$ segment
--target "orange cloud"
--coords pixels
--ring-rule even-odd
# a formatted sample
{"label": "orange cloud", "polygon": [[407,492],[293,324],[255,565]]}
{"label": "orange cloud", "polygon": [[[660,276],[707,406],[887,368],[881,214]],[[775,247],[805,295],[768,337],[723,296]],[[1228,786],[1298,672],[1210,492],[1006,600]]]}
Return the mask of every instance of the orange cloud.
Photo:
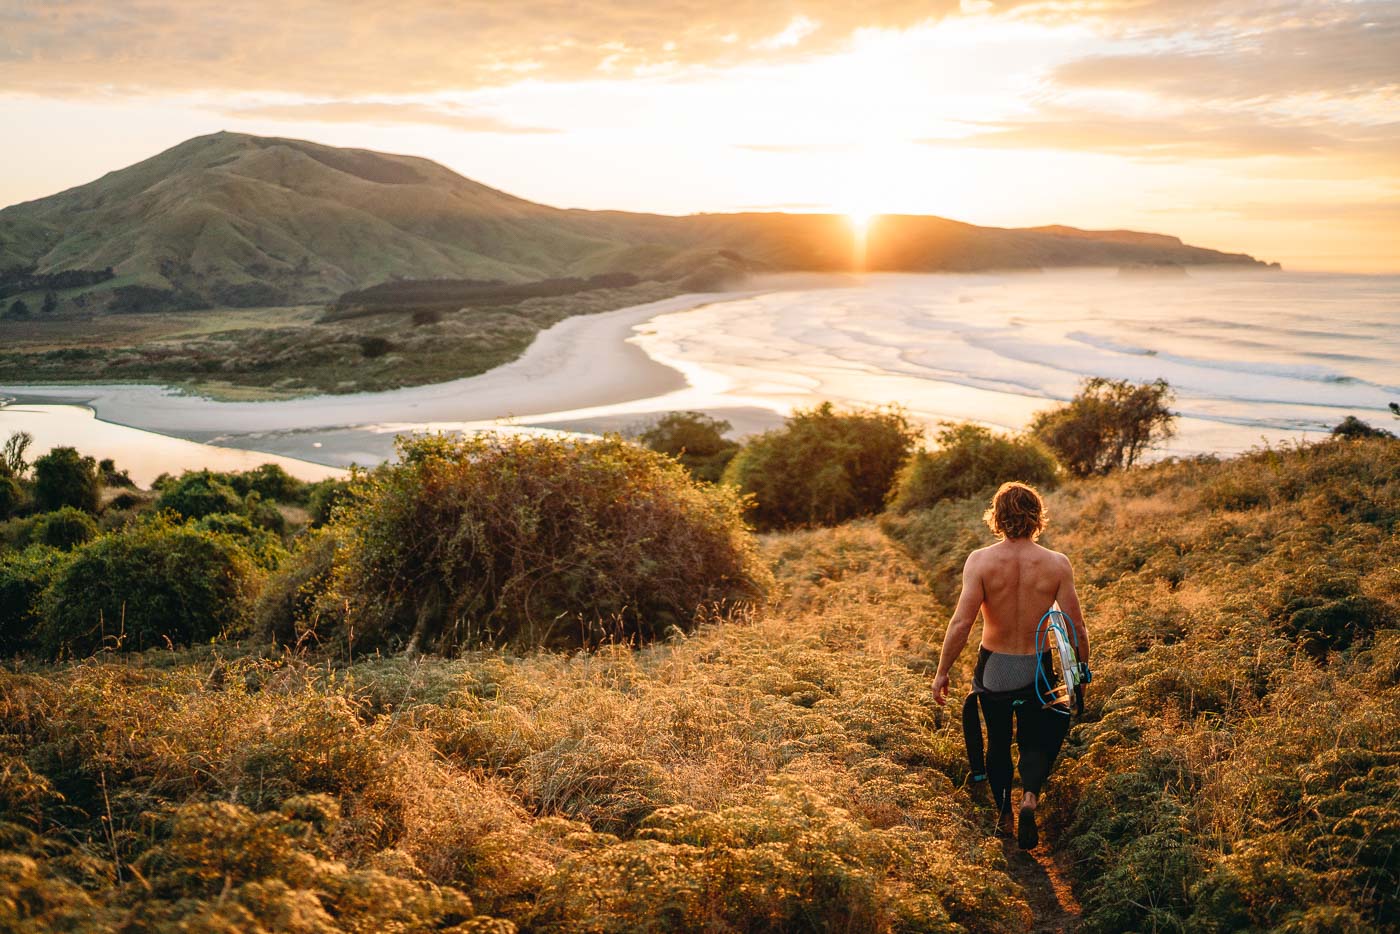
{"label": "orange cloud", "polygon": [[485,0],[411,0],[390,4],[369,0],[153,0],[141,3],[74,0],[65,3],[0,5],[0,87],[29,93],[70,94],[106,88],[128,91],[283,91],[341,97],[500,86],[523,78],[564,79],[624,74],[664,66],[722,65],[786,59],[834,49],[862,27],[905,27],[958,10],[957,0],[889,0],[857,5],[838,0],[806,0],[802,4],[717,4],[707,0],[576,0],[570,3]]}

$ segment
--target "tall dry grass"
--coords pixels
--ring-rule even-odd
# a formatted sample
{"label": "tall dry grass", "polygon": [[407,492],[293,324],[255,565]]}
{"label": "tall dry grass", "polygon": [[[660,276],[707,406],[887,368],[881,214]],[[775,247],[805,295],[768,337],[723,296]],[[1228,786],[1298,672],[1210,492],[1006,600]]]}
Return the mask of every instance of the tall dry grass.
{"label": "tall dry grass", "polygon": [[0,810],[9,853],[0,864],[0,928],[25,924],[83,930],[489,930],[588,931],[707,930],[1020,931],[1030,914],[985,820],[956,786],[965,769],[958,731],[929,704],[925,673],[944,614],[917,570],[870,525],[771,538],[763,550],[781,585],[774,606],[761,617],[721,620],[653,647],[572,654],[480,652],[456,659],[377,658],[343,669],[297,657],[234,656],[231,646],[99,661],[0,675]]}
{"label": "tall dry grass", "polygon": [[[1046,799],[1051,837],[1075,867],[1088,930],[1261,930],[1322,931],[1394,929],[1400,901],[1400,596],[1400,444],[1373,439],[1258,452],[1234,460],[1174,462],[1070,485],[1046,497],[1052,522],[1045,543],[1072,556],[1095,647],[1088,716],[1073,732]],[[956,568],[968,549],[989,541],[979,523],[980,502],[962,501],[884,523],[920,559],[945,600],[956,585]]]}

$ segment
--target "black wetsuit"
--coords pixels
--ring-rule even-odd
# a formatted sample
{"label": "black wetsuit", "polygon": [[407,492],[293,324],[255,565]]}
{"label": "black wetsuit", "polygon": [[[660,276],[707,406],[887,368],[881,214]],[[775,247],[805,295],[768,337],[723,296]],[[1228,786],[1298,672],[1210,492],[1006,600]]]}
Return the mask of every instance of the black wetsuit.
{"label": "black wetsuit", "polygon": [[[1068,731],[1070,718],[1065,714],[1044,707],[1034,674],[1034,663],[1029,664],[1029,680],[1016,686],[1006,682],[1005,669],[1022,674],[1027,668],[1027,656],[1006,656],[993,660],[994,653],[981,647],[973,680],[973,691],[963,705],[963,723],[974,779],[982,772],[983,747],[977,707],[986,726],[985,774],[998,807],[1003,813],[1011,811],[1011,789],[1013,774],[1011,751],[1013,716],[1016,722],[1015,737],[1020,755],[1018,764],[1023,790],[1036,794],[1040,793]],[[1046,651],[1038,662],[1047,673],[1052,670],[1052,655]],[[1008,658],[1016,661],[1010,665],[997,665]],[[988,671],[989,661],[993,669],[991,679]],[[998,690],[989,689],[988,679]]]}

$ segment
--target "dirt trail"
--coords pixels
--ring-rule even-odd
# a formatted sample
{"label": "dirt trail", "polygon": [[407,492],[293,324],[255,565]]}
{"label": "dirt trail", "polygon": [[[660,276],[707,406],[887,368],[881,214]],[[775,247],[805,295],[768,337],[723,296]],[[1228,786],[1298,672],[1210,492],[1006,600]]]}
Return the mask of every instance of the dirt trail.
{"label": "dirt trail", "polygon": [[1071,890],[1067,877],[1045,846],[1029,853],[1019,849],[1013,841],[1003,841],[1010,874],[1023,888],[1033,911],[1034,919],[1030,934],[1050,934],[1054,932],[1071,932],[1077,930],[1081,916],[1081,909]]}

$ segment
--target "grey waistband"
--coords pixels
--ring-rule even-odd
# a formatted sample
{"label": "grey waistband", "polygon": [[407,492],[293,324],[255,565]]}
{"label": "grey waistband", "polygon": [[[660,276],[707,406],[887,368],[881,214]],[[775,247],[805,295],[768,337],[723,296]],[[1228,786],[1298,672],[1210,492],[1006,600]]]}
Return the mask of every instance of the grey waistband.
{"label": "grey waistband", "polygon": [[981,685],[987,691],[996,692],[1013,691],[1029,686],[1035,681],[1039,656],[1035,654],[1007,654],[990,652],[987,657],[981,675]]}

